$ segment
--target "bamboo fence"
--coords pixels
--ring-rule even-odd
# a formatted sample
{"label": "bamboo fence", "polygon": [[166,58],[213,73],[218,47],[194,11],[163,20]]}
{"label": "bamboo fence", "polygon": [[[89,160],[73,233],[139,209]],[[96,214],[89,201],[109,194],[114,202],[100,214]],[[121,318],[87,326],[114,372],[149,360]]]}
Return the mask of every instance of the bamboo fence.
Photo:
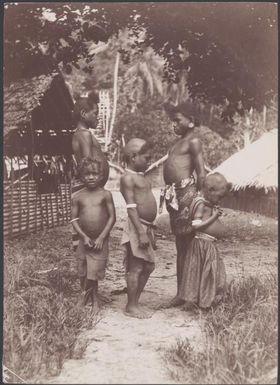
{"label": "bamboo fence", "polygon": [[50,228],[68,223],[71,218],[70,195],[70,184],[61,184],[57,193],[38,194],[36,184],[34,180],[21,180],[16,184],[12,181],[4,181],[3,212],[3,229],[4,237],[12,238],[38,231],[46,228]]}

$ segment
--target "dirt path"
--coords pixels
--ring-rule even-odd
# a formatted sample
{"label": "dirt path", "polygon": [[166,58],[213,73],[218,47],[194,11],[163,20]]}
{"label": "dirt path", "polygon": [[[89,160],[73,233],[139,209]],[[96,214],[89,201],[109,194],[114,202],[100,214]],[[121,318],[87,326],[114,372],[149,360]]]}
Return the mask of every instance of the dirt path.
{"label": "dirt path", "polygon": [[[91,341],[87,348],[83,360],[68,360],[64,365],[61,374],[53,379],[47,383],[82,384],[105,384],[116,383],[131,384],[138,383],[155,384],[178,383],[171,380],[163,355],[165,348],[175,343],[177,338],[187,337],[196,345],[201,344],[201,324],[197,316],[189,314],[178,309],[154,310],[157,304],[166,301],[175,291],[176,286],[175,265],[170,261],[175,252],[174,246],[170,241],[160,240],[158,244],[159,248],[159,259],[157,267],[151,278],[141,299],[143,305],[154,312],[152,318],[143,320],[128,317],[123,314],[126,298],[125,294],[112,296],[114,301],[102,309],[100,316],[100,320],[92,330],[84,332],[81,338]],[[121,250],[117,249],[116,256],[112,256],[106,280],[101,288],[101,292],[108,295],[112,290],[123,288],[124,282]]]}

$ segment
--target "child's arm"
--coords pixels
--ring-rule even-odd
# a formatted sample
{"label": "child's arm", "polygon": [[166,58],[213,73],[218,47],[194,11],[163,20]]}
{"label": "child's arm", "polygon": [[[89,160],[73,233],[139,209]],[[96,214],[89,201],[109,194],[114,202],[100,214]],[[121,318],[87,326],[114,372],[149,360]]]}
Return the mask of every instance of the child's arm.
{"label": "child's arm", "polygon": [[198,189],[199,191],[203,188],[204,180],[206,175],[202,150],[202,146],[201,141],[197,138],[195,138],[190,141],[190,151],[192,155],[193,160],[195,169],[197,176],[197,181]]}
{"label": "child's arm", "polygon": [[147,248],[149,245],[149,239],[140,221],[139,215],[137,209],[135,202],[134,191],[134,183],[132,178],[130,175],[126,175],[121,178],[120,183],[120,190],[125,200],[127,205],[135,205],[134,207],[127,208],[128,215],[132,222],[137,232],[139,241],[139,247],[143,248]]}
{"label": "child's arm", "polygon": [[80,226],[78,222],[79,220],[79,203],[77,198],[76,197],[72,197],[71,204],[71,214],[72,218],[71,222],[74,229],[81,237],[83,239],[84,243],[85,246],[92,247],[91,239],[84,233]]}
{"label": "child's arm", "polygon": [[109,234],[116,221],[115,208],[111,192],[110,191],[106,191],[105,199],[109,217],[106,225],[101,233],[95,241],[95,249],[100,250],[102,249],[104,240]]}
{"label": "child's arm", "polygon": [[207,219],[204,221],[202,221],[203,214],[204,210],[204,203],[200,203],[197,207],[194,214],[192,222],[192,226],[195,231],[201,230],[202,229],[208,226],[214,222],[218,217],[222,215],[222,210],[218,208],[219,209],[213,208],[213,210],[212,215]]}

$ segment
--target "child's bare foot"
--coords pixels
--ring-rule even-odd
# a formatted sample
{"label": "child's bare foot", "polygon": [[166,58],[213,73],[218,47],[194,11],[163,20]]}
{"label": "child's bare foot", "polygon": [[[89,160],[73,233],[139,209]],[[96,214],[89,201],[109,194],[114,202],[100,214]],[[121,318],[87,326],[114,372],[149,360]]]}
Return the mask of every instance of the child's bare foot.
{"label": "child's bare foot", "polygon": [[87,301],[86,291],[84,291],[80,294],[77,304],[79,307],[84,307],[86,305]]}
{"label": "child's bare foot", "polygon": [[143,319],[151,318],[152,314],[149,314],[143,310],[138,307],[134,306],[127,306],[124,313],[125,315],[136,318]]}
{"label": "child's bare foot", "polygon": [[183,305],[181,310],[184,311],[193,311],[198,309],[198,306],[194,303],[189,302],[185,302],[184,305]]}
{"label": "child's bare foot", "polygon": [[183,305],[185,301],[180,298],[177,296],[175,296],[172,300],[165,304],[162,304],[157,307],[158,311],[160,309],[165,309],[179,306]]}
{"label": "child's bare foot", "polygon": [[92,313],[94,313],[94,314],[99,312],[100,311],[100,307],[98,301],[99,300],[95,300],[92,304]]}
{"label": "child's bare foot", "polygon": [[98,295],[98,300],[104,303],[111,303],[112,301],[112,299],[106,296],[99,294]]}

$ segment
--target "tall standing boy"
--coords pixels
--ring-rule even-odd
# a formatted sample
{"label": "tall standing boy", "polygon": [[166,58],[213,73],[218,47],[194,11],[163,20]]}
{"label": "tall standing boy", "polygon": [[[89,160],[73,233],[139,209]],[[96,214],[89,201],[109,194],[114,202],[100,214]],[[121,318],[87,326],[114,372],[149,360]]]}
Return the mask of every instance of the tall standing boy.
{"label": "tall standing boy", "polygon": [[[206,174],[204,164],[202,150],[202,145],[199,138],[195,137],[194,130],[195,126],[199,126],[199,122],[195,117],[195,111],[188,105],[180,105],[169,115],[174,124],[174,133],[179,136],[178,141],[171,147],[168,153],[168,157],[164,165],[163,174],[166,185],[164,191],[167,209],[170,216],[170,222],[172,231],[176,238],[177,260],[177,294],[170,302],[163,307],[170,307],[182,304],[182,300],[178,297],[182,276],[183,267],[187,253],[187,249],[192,237],[189,233],[189,208],[192,201],[202,187],[204,179]],[[193,174],[195,170],[197,178],[196,180]]]}

